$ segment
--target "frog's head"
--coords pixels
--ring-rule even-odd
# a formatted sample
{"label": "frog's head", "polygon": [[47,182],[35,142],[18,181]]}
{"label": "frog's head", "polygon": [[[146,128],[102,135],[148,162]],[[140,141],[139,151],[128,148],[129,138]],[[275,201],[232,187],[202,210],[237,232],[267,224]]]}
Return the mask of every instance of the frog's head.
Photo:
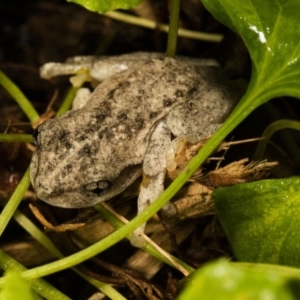
{"label": "frog's head", "polygon": [[136,179],[141,173],[141,163],[136,163],[121,162],[118,158],[118,152],[115,147],[108,148],[101,144],[101,140],[94,138],[94,134],[78,134],[74,129],[79,124],[73,124],[73,119],[69,117],[68,122],[64,122],[65,118],[74,112],[70,112],[54,120],[48,120],[36,129],[34,135],[36,143],[36,149],[33,155],[30,167],[30,176],[33,187],[40,199],[52,205],[61,207],[72,208],[88,207],[109,199],[120,193]]}

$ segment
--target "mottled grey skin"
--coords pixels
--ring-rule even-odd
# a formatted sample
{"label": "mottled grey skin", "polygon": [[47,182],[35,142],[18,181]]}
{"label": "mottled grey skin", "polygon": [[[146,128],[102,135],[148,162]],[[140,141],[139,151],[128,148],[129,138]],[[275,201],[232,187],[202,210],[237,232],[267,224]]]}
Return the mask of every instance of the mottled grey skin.
{"label": "mottled grey skin", "polygon": [[[89,75],[95,80],[99,82],[103,81],[115,74],[121,71],[127,70],[138,63],[142,63],[154,59],[162,59],[165,57],[165,53],[152,52],[136,52],[134,53],[124,54],[116,56],[78,56],[69,58],[63,63],[59,63],[51,62],[47,63],[40,68],[41,77],[47,79],[60,75],[73,74],[84,69],[89,71]],[[217,61],[210,59],[199,59],[181,56],[177,56],[176,58],[190,64],[199,64],[209,66],[218,66]]]}
{"label": "mottled grey skin", "polygon": [[39,198],[52,205],[73,208],[87,207],[109,199],[118,194],[133,182],[141,173],[142,166],[152,133],[161,120],[166,120],[168,126],[175,136],[187,134],[197,134],[205,131],[211,124],[221,124],[228,115],[241,95],[232,92],[233,88],[220,73],[220,68],[195,66],[168,58],[163,59],[153,59],[145,63],[134,65],[129,69],[115,75],[101,83],[94,91],[84,107],[74,111],[70,111],[58,118],[47,121],[37,128],[37,146],[32,159],[30,176],[34,188]]}

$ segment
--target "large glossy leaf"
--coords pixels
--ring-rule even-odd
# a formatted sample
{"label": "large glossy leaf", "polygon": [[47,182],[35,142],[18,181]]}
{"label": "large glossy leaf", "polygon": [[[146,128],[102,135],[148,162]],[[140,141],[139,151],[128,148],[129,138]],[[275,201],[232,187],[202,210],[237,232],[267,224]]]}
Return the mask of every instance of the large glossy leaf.
{"label": "large glossy leaf", "polygon": [[300,10],[300,0],[275,0],[270,1],[252,0],[201,0],[215,17],[235,31],[242,37],[250,53],[253,64],[253,70],[251,88],[258,97],[252,101],[259,103],[278,96],[285,95],[300,97],[299,80],[300,82],[300,24],[299,20]]}
{"label": "large glossy leaf", "polygon": [[265,270],[249,268],[245,269],[241,268],[237,265],[228,262],[224,260],[219,260],[205,266],[192,274],[192,278],[188,281],[188,285],[179,296],[178,300],[194,299],[217,300],[264,300],[268,299],[277,300],[295,300],[299,299],[300,293],[299,286],[300,282],[299,278],[295,278],[287,276],[282,276],[281,272],[273,269]]}
{"label": "large glossy leaf", "polygon": [[227,235],[236,258],[240,261],[258,262],[278,264],[300,267],[300,177],[293,177],[288,179],[265,180],[251,183],[237,185],[233,187],[216,189],[213,194],[215,201],[217,214],[222,225]]}
{"label": "large glossy leaf", "polygon": [[101,13],[105,13],[105,12],[117,9],[129,9],[138,5],[143,1],[141,0],[68,0],[69,2],[73,2],[79,4],[83,6],[87,9],[93,11]]}
{"label": "large glossy leaf", "polygon": [[[253,66],[251,80],[244,96],[228,118],[216,133],[200,150],[196,157],[192,160],[185,172],[186,178],[197,169],[229,133],[253,111],[262,104],[275,97],[286,95],[300,98],[300,25],[299,19],[300,11],[300,1],[298,0],[222,0],[202,0],[203,3],[214,16],[239,34],[245,42],[251,56]],[[185,176],[181,175],[173,183],[170,187],[175,186]]]}

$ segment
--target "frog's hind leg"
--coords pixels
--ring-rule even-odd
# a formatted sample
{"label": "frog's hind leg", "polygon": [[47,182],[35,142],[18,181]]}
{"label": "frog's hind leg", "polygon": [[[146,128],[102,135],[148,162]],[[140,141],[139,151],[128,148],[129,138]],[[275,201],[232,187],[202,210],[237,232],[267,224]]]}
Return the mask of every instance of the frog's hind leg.
{"label": "frog's hind leg", "polygon": [[[154,202],[157,198],[164,190],[164,183],[166,168],[166,155],[167,151],[171,145],[171,139],[170,132],[165,122],[160,122],[155,129],[152,134],[144,161],[143,166],[143,180],[140,189],[138,200],[138,214],[144,211],[150,204]],[[131,241],[132,245],[139,247],[143,246],[145,242],[143,238],[144,229],[146,224],[144,224],[136,229],[133,233],[131,237]],[[168,204],[164,209],[164,211],[170,211],[171,207]]]}

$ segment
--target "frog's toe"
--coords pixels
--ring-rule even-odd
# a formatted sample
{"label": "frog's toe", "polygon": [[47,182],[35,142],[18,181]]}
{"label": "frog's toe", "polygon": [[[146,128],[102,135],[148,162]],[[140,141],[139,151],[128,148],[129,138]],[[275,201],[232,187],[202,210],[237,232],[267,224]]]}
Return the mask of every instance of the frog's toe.
{"label": "frog's toe", "polygon": [[91,91],[87,88],[80,88],[77,92],[75,97],[73,101],[72,108],[72,110],[77,110],[82,108],[87,102],[90,97],[91,93]]}
{"label": "frog's toe", "polygon": [[132,233],[130,240],[131,244],[135,247],[139,248],[143,247],[146,243],[146,240],[144,236],[144,225],[143,225],[139,227]]}

